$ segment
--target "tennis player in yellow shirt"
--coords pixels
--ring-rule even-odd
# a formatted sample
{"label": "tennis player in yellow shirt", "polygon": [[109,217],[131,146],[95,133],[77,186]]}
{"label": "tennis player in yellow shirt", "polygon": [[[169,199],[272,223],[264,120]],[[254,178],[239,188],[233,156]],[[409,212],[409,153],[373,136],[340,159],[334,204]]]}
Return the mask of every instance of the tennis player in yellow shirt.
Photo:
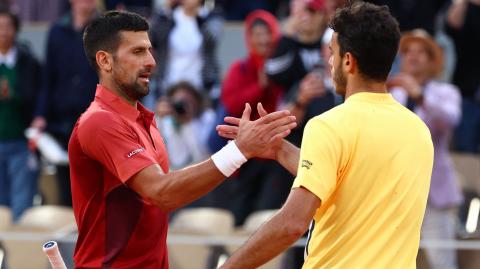
{"label": "tennis player in yellow shirt", "polygon": [[[433,146],[428,128],[416,115],[395,101],[387,91],[385,83],[398,48],[400,33],[397,23],[386,8],[363,2],[358,2],[337,11],[331,23],[334,32],[330,47],[332,55],[329,61],[337,93],[345,97],[345,103],[310,120],[305,129],[300,150],[285,141],[279,141],[276,146],[265,153],[263,157],[275,159],[296,176],[292,190],[286,202],[276,215],[267,222],[237,251],[226,262],[221,268],[257,268],[285,250],[309,229],[308,241],[305,250],[304,269],[330,268],[415,268],[420,238],[420,231],[427,200],[433,161]],[[218,132],[225,137],[235,137],[235,127],[219,126]],[[227,122],[237,125],[248,120],[248,113],[241,119],[228,118]],[[259,104],[258,109],[264,116],[265,112]]]}

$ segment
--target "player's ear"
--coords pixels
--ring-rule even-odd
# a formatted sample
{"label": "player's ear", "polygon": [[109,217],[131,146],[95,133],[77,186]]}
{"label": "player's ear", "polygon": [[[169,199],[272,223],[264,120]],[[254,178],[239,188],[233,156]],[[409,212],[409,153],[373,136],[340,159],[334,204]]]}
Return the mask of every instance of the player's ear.
{"label": "player's ear", "polygon": [[355,57],[350,52],[346,52],[344,55],[343,59],[342,57],[344,71],[348,73],[353,73],[356,67],[356,62],[357,64]]}
{"label": "player's ear", "polygon": [[100,70],[102,70],[106,72],[111,72],[111,71],[113,67],[113,58],[111,54],[106,51],[101,50],[96,53],[96,59],[97,65],[98,65]]}

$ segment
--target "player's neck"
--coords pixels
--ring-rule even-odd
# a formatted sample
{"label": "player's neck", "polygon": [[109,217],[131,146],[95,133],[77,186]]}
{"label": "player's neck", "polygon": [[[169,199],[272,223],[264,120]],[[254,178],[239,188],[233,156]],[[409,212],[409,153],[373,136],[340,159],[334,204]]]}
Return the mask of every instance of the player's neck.
{"label": "player's neck", "polygon": [[386,88],[385,82],[377,82],[379,81],[366,80],[358,78],[353,78],[348,81],[347,86],[346,94],[345,95],[345,99],[346,99],[350,96],[356,93],[362,92],[379,93],[387,93],[387,86]]}
{"label": "player's neck", "polygon": [[121,89],[115,82],[110,80],[104,79],[100,79],[99,83],[106,88],[111,91],[122,99],[126,101],[135,108],[137,108],[137,101],[132,99],[123,91]]}

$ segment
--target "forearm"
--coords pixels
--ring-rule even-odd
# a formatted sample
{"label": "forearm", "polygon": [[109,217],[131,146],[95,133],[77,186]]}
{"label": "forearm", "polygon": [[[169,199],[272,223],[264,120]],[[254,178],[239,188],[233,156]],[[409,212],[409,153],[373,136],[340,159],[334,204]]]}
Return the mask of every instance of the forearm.
{"label": "forearm", "polygon": [[237,251],[229,258],[222,268],[227,269],[232,269],[239,268],[243,269],[256,268],[284,251],[300,237],[305,233],[316,211],[321,205],[320,199],[315,195],[306,189],[302,188],[294,188],[291,192],[284,205],[270,220],[260,227],[258,231]]}
{"label": "forearm", "polygon": [[291,219],[291,216],[287,216],[280,211],[268,222],[263,225],[242,247],[233,254],[221,268],[226,269],[233,269],[237,268],[242,269],[256,268],[270,260],[284,251],[304,234],[307,229],[296,227],[287,219]]}
{"label": "forearm", "polygon": [[205,195],[211,191],[224,181],[225,177],[218,169],[215,165],[211,158],[203,162],[175,171],[171,172],[163,176],[162,183],[158,189],[157,196],[161,205],[173,210],[184,206]]}
{"label": "forearm", "polygon": [[447,15],[447,21],[448,25],[454,29],[459,29],[463,26],[467,9],[468,1],[466,0],[462,0],[458,1],[458,0],[453,2],[453,3],[448,10]]}
{"label": "forearm", "polygon": [[183,206],[197,199],[212,190],[226,178],[215,165],[211,158],[205,161],[180,170],[164,174],[159,165],[155,164],[145,168],[128,180],[127,184],[141,196],[145,199],[168,212]]}
{"label": "forearm", "polygon": [[277,154],[277,161],[286,169],[293,175],[296,176],[298,167],[300,153],[300,149],[294,145],[285,140],[284,140],[280,149],[278,153]]}

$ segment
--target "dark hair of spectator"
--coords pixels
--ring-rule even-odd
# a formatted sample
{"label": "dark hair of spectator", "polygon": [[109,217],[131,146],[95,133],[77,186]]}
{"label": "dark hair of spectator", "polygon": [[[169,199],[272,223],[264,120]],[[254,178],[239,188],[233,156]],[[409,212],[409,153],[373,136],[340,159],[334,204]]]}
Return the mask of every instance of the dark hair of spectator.
{"label": "dark hair of spectator", "polygon": [[331,22],[330,27],[338,34],[337,39],[342,57],[347,52],[351,53],[357,60],[360,73],[367,79],[378,81],[385,81],[388,75],[397,52],[401,35],[398,23],[395,18],[391,15],[387,6],[377,6],[369,3],[361,2],[356,2],[351,5],[337,10]]}
{"label": "dark hair of spectator", "polygon": [[147,20],[141,16],[132,12],[122,11],[109,11],[92,21],[86,28],[83,37],[84,50],[91,65],[98,71],[98,66],[96,62],[96,53],[101,50],[114,54],[120,43],[121,39],[120,33],[123,31],[132,31],[136,32],[149,30],[149,26]]}
{"label": "dark hair of spectator", "polygon": [[10,18],[15,30],[15,33],[18,33],[20,29],[20,20],[18,16],[10,11],[7,7],[1,6],[0,7],[0,15],[6,16],[10,17]]}

